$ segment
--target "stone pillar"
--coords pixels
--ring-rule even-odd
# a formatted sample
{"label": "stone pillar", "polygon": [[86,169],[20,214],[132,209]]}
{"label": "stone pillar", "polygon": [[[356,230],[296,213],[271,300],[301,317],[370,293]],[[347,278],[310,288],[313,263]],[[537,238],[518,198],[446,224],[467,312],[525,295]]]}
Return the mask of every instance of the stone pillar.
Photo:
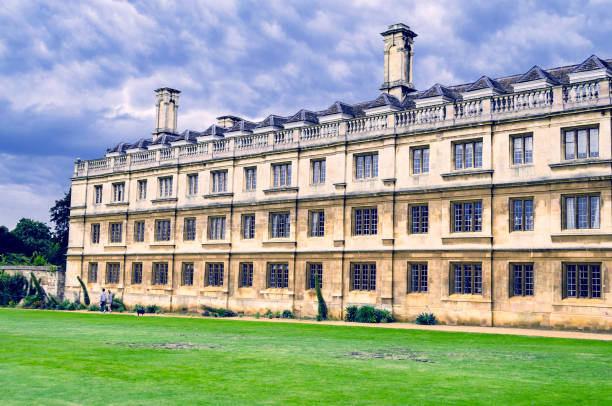
{"label": "stone pillar", "polygon": [[177,120],[178,98],[181,91],[167,87],[155,89],[156,95],[156,120],[155,129],[153,133],[153,140],[157,139],[162,133],[176,133],[177,127]]}
{"label": "stone pillar", "polygon": [[390,25],[387,30],[380,34],[384,37],[384,81],[381,86],[380,90],[396,97],[401,101],[407,94],[416,91],[412,82],[412,67],[414,37],[418,36],[405,25],[400,23],[398,24]]}

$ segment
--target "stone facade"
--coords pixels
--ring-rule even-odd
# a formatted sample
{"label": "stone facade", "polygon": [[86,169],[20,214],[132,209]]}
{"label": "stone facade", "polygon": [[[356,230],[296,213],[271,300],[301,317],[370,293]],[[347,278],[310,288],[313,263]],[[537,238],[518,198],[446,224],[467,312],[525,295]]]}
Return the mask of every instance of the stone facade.
{"label": "stone facade", "polygon": [[[114,148],[103,159],[76,162],[73,183],[66,289],[78,291],[77,274],[86,282],[93,298],[103,287],[109,288],[127,304],[154,304],[173,309],[199,309],[202,304],[249,312],[290,309],[299,316],[316,315],[316,294],[310,283],[310,265],[322,269],[322,291],[333,317],[341,317],[346,306],[369,304],[391,310],[397,319],[412,320],[423,311],[433,312],[443,323],[484,325],[527,326],[612,330],[612,296],[610,280],[612,263],[612,111],[609,62],[592,57],[580,65],[544,71],[535,68],[524,74],[495,80],[484,77],[473,84],[450,87],[437,85],[422,93],[412,90],[411,68],[414,33],[402,24],[385,31],[385,93],[372,102],[353,105],[336,104],[324,111],[255,124],[227,115],[205,132],[176,134],[174,128],[160,130],[160,117],[152,140]],[[588,156],[571,158],[572,136],[587,134]],[[415,206],[427,209],[427,229],[414,229]],[[516,200],[529,201],[532,212],[515,217]],[[312,224],[319,212],[324,212],[320,236],[313,236]],[[390,57],[390,42],[401,39],[402,57]],[[244,238],[250,215],[255,215],[254,238]],[[376,209],[377,226],[365,220],[369,209]],[[277,286],[276,271],[287,268],[286,279]],[[375,265],[374,273],[357,273],[362,264]],[[243,270],[252,271],[252,285],[244,286]],[[163,88],[172,97],[175,108],[179,91]],[[321,160],[325,162],[324,182],[314,175],[320,174]],[[421,154],[426,147],[428,156],[427,171]],[[584,146],[584,138],[576,139],[576,151]],[[90,276],[92,264],[97,264],[96,278]],[[252,184],[252,168],[256,168],[256,185]],[[287,218],[289,227],[278,225]],[[514,145],[522,137],[520,150]]]}
{"label": "stone facade", "polygon": [[[53,269],[49,266],[17,266],[10,265],[6,266],[0,266],[0,270],[12,275],[20,273],[30,280],[30,274],[33,273],[35,277],[41,280],[40,284],[47,294],[55,297],[60,301],[64,299],[65,277],[65,270],[58,268]],[[77,295],[81,292],[78,291],[74,291]]]}

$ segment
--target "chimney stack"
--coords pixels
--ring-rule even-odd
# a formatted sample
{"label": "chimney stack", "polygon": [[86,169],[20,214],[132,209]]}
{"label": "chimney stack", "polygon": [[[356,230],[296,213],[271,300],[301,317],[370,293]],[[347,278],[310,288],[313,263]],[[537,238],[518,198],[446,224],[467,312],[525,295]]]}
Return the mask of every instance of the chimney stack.
{"label": "chimney stack", "polygon": [[167,87],[163,87],[155,90],[156,94],[156,127],[153,133],[153,140],[156,140],[161,134],[176,134],[177,130],[177,119],[178,99],[180,91],[178,90]]}
{"label": "chimney stack", "polygon": [[392,95],[402,101],[406,95],[416,90],[412,82],[412,68],[414,39],[417,35],[406,25],[401,23],[390,25],[387,30],[381,33],[384,39],[384,82],[379,90]]}

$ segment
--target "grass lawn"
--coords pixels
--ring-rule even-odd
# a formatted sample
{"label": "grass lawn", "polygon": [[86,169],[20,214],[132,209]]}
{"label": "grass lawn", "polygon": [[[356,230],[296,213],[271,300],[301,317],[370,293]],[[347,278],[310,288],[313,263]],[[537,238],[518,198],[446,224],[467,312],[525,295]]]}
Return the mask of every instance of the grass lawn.
{"label": "grass lawn", "polygon": [[71,404],[106,405],[166,404],[179,405],[202,404],[299,404],[506,405],[610,405],[612,400],[612,344],[608,342],[532,337],[279,323],[161,317],[144,317],[7,309],[0,309],[0,405],[58,405]]}

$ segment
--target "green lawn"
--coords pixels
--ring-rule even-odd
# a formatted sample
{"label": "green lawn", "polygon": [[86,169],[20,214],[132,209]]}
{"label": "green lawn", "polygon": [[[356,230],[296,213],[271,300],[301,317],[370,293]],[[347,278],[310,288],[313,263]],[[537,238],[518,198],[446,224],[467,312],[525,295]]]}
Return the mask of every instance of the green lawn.
{"label": "green lawn", "polygon": [[0,405],[45,405],[83,404],[92,405],[170,404],[175,405],[206,404],[326,404],[529,405],[537,404],[564,405],[610,405],[612,397],[612,344],[608,342],[513,336],[279,323],[161,317],[144,317],[7,309],[0,309]]}

